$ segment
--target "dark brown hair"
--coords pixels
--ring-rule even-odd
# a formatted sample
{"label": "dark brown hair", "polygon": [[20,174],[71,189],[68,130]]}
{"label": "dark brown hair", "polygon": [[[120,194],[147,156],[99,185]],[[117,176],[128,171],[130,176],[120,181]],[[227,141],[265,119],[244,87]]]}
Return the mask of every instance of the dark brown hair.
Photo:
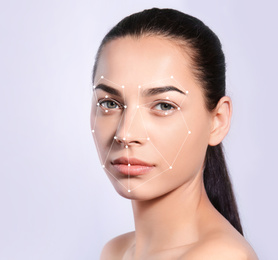
{"label": "dark brown hair", "polygon": [[[225,74],[226,70],[225,59],[220,41],[213,31],[201,21],[196,18],[173,9],[162,9],[154,8],[133,14],[127,17],[122,20],[108,32],[102,41],[97,54],[93,72],[93,79],[94,79],[100,54],[105,44],[115,39],[127,36],[140,37],[150,35],[162,36],[174,41],[187,51],[190,51],[190,55],[192,59],[193,70],[203,89],[207,108],[209,111],[213,111],[217,105],[219,100],[224,96],[226,91]],[[223,152],[222,143],[215,146],[208,146],[206,151],[204,175],[204,183],[206,191],[210,200],[216,209],[243,235],[242,227],[240,221],[237,206],[229,176]]]}

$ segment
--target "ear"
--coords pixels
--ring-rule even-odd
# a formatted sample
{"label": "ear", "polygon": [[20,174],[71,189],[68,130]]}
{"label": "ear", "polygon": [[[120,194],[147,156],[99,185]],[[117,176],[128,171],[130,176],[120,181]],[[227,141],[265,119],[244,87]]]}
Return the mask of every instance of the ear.
{"label": "ear", "polygon": [[216,107],[212,113],[212,128],[210,134],[209,141],[209,145],[211,146],[215,146],[219,144],[224,138],[227,134],[230,128],[230,125],[232,113],[232,102],[229,96],[223,96],[219,101]]}

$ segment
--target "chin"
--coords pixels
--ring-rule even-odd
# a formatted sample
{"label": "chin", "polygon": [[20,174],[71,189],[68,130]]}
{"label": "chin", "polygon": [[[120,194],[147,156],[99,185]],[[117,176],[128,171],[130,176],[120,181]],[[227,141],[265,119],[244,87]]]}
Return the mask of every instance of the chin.
{"label": "chin", "polygon": [[141,186],[136,182],[135,181],[136,185],[131,181],[129,181],[129,185],[130,189],[127,189],[127,182],[116,181],[112,181],[112,183],[115,189],[118,193],[120,195],[125,198],[133,200],[143,201],[152,200],[156,198],[160,197],[170,192],[169,187],[161,187],[158,183],[154,183],[152,182],[146,183]]}

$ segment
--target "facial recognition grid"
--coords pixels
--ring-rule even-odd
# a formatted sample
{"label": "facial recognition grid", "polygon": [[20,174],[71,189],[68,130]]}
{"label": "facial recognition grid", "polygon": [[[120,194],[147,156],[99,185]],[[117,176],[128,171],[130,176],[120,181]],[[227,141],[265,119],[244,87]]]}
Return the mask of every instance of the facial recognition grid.
{"label": "facial recognition grid", "polygon": [[[145,140],[149,142],[153,146],[154,150],[163,160],[167,165],[169,167],[151,177],[139,184],[135,187],[131,188],[129,182],[130,178],[130,174],[128,172],[128,183],[127,187],[119,181],[115,175],[110,171],[106,167],[107,160],[111,151],[113,146],[118,139],[116,133],[114,136],[109,149],[107,155],[102,157],[100,152],[99,145],[100,145],[96,137],[96,130],[95,130],[98,118],[97,115],[101,105],[98,99],[97,94],[95,90],[97,85],[102,81],[113,84],[123,90],[123,95],[124,103],[122,107],[123,109],[115,134],[118,130],[122,122],[122,120],[126,121],[126,111],[128,108],[126,104],[125,86],[112,81],[102,75],[96,82],[93,88],[93,98],[95,98],[96,104],[96,111],[94,117],[93,126],[91,130],[93,135],[98,155],[103,169],[108,173],[122,186],[127,190],[125,191],[131,192],[139,188],[148,182],[149,182],[163,174],[172,170],[177,159],[186,141],[191,133],[187,123],[181,110],[184,101],[189,95],[189,91],[184,88],[174,77],[172,74],[170,77],[138,85],[138,89],[136,110],[131,117],[131,121],[126,130],[124,127],[124,137],[121,139],[124,143],[136,114],[139,111],[145,133],[145,136],[140,137],[136,137],[136,140]],[[185,126],[185,131],[187,131],[186,137],[182,141],[177,153],[173,160],[170,162],[165,158],[153,142],[149,136],[147,128],[145,124],[141,109],[148,109],[147,107],[148,103],[140,104],[140,91],[145,87],[151,85],[155,83],[162,82],[169,79],[172,81],[183,90],[185,95],[180,106],[176,108],[180,114]],[[127,158],[129,159],[128,151],[129,147],[128,143],[126,142],[123,149],[126,149],[127,153]],[[109,100],[109,95],[105,95],[105,99]],[[109,109],[104,109],[105,113],[109,113]],[[167,109],[164,115],[167,116],[168,114]],[[166,95],[165,100],[170,99]],[[132,166],[131,165],[128,161],[128,166]]]}

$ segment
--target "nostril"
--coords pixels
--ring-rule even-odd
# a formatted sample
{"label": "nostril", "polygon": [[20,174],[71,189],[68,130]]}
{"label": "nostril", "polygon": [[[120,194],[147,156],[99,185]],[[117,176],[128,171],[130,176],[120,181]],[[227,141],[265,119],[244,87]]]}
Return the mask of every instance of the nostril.
{"label": "nostril", "polygon": [[115,136],[114,135],[114,140],[118,143],[122,143],[123,142],[119,137]]}
{"label": "nostril", "polygon": [[135,145],[141,144],[140,140],[132,140],[132,139],[130,140],[124,137],[116,136],[116,134],[113,138],[115,142],[116,141],[119,144],[124,144],[126,146],[132,145],[133,144],[137,144]]}

